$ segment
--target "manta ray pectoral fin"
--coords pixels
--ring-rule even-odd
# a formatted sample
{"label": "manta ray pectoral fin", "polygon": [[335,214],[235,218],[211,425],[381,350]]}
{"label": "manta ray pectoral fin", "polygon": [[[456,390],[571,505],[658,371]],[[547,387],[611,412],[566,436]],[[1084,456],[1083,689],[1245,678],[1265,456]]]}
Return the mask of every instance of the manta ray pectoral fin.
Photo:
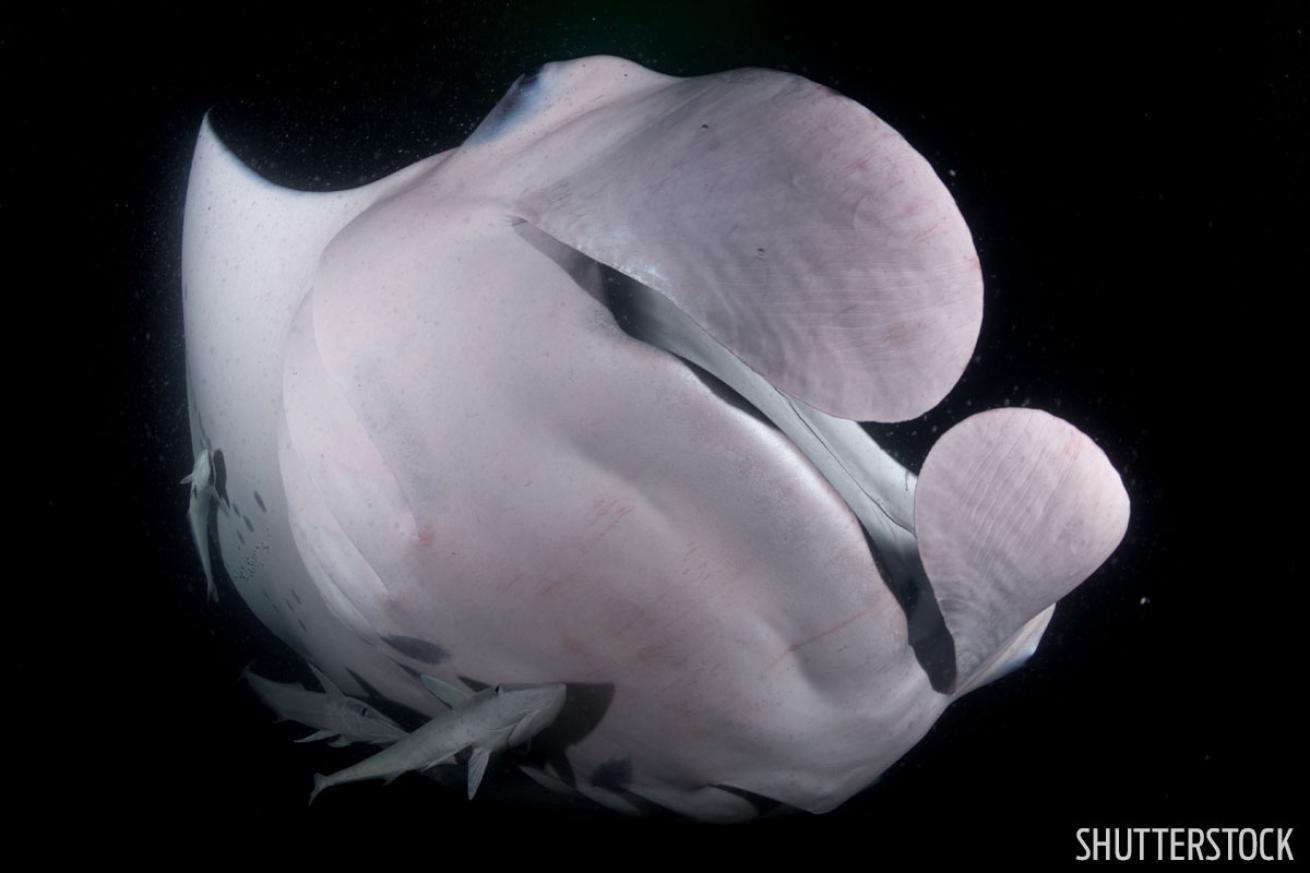
{"label": "manta ray pectoral fin", "polygon": [[1038,409],[1002,408],[973,415],[948,430],[928,453],[918,481],[914,508],[915,532],[924,569],[941,606],[943,619],[954,643],[956,670],[952,693],[971,688],[1025,654],[1026,645],[1036,642],[1032,635],[1016,642],[1015,652],[1003,652],[1027,624],[1088,577],[1110,556],[1125,534],[1129,516],[1129,498],[1117,472],[1098,445],[1070,424]]}
{"label": "manta ray pectoral fin", "polygon": [[474,749],[468,763],[468,796],[470,800],[474,797],[486,770],[490,757],[490,751],[482,746]]}
{"label": "manta ray pectoral fin", "polygon": [[308,743],[326,739],[337,736],[336,732],[329,730],[319,730],[294,742],[299,743]]}
{"label": "manta ray pectoral fin", "polygon": [[[449,157],[449,153],[437,154],[376,182],[349,190],[313,193],[287,189],[260,178],[221,141],[207,114],[198,135],[187,188],[182,247],[182,278],[186,340],[188,401],[196,450],[204,453],[212,443],[199,414],[204,410],[214,436],[248,426],[228,418],[220,432],[216,419],[238,408],[253,415],[262,402],[248,396],[246,378],[214,369],[227,352],[210,355],[213,349],[239,350],[241,373],[264,371],[272,378],[257,380],[264,389],[281,397],[281,377],[271,375],[284,355],[290,318],[305,297],[324,251],[333,238],[375,202],[404,188]],[[360,631],[365,623],[351,620],[351,598],[333,590],[320,558],[306,559],[311,577],[324,589],[331,611]],[[241,524],[226,488],[227,470],[219,449],[212,450],[214,483],[224,493],[218,507],[233,525]],[[296,493],[287,496],[294,531],[321,531],[317,520],[312,524],[297,516]],[[289,451],[282,474],[293,483],[302,481],[293,467],[295,451]],[[347,569],[353,573],[364,563],[361,559]],[[304,542],[297,542],[297,547],[314,553]]]}
{"label": "manta ray pectoral fin", "polygon": [[455,709],[467,702],[473,696],[430,675],[424,674],[421,681],[430,693],[449,708]]}

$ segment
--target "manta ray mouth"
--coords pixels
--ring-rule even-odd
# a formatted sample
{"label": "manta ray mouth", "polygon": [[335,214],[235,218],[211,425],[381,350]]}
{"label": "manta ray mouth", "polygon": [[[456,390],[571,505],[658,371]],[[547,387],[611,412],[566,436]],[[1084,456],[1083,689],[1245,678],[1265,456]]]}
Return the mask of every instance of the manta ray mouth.
{"label": "manta ray mouth", "polygon": [[[574,276],[582,289],[606,306],[618,327],[632,338],[670,354],[688,368],[719,400],[771,427],[812,464],[817,472],[832,488],[834,499],[843,504],[859,523],[876,569],[904,612],[909,642],[935,690],[948,694],[957,680],[954,645],[918,552],[912,521],[914,477],[889,458],[856,422],[833,417],[792,398],[755,371],[714,338],[663,293],[575,249],[523,220],[514,220],[515,232]],[[900,502],[881,495],[900,492]],[[893,489],[887,487],[890,478],[898,479]]]}

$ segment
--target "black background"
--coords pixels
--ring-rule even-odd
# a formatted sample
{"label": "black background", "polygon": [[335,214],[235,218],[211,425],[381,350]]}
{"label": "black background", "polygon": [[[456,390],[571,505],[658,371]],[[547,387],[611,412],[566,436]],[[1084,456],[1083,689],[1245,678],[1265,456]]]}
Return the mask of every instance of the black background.
{"label": "black background", "polygon": [[[1216,15],[1185,6],[1150,14],[1099,4],[1049,13],[722,3],[694,4],[442,4],[385,12],[324,6],[274,13],[229,7],[58,12],[11,21],[0,36],[11,99],[2,215],[8,234],[12,428],[22,444],[8,459],[32,493],[15,504],[37,528],[14,546],[10,631],[20,650],[10,708],[24,735],[13,756],[40,778],[30,798],[33,827],[55,849],[193,847],[365,848],[377,863],[455,863],[453,852],[531,851],[544,863],[627,865],[661,852],[741,858],[846,854],[858,863],[987,859],[1047,866],[1071,860],[1078,826],[1304,825],[1304,533],[1302,429],[1307,242],[1310,16],[1302,3]],[[294,745],[235,677],[249,659],[290,670],[231,593],[207,608],[177,480],[189,470],[179,278],[181,217],[191,146],[206,108],[241,156],[279,183],[318,190],[355,186],[462,141],[516,76],[546,61],[614,53],[677,76],[759,65],[800,73],[857,99],[896,127],[946,179],[976,238],[988,287],[978,358],[944,404],[921,421],[877,431],[915,469],[939,431],[977,409],[1008,404],[1045,407],[1092,435],[1122,472],[1133,502],[1130,532],[1112,560],[1062,604],[1038,654],[1024,670],[953,705],[928,736],[873,788],[830,814],[723,827],[567,814],[464,801],[414,777],[332,791],[306,811],[311,773],[344,764],[331,750]]]}

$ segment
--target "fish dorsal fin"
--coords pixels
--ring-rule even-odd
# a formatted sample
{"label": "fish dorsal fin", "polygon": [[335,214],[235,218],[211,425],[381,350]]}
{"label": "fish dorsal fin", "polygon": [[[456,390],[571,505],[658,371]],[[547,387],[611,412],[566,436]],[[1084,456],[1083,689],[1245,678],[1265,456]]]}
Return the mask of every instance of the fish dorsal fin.
{"label": "fish dorsal fin", "polygon": [[988,662],[1023,627],[1093,573],[1114,551],[1127,529],[1130,501],[1117,472],[1096,443],[1067,422],[1037,409],[1003,408],[976,414],[949,429],[931,449],[921,471],[915,495],[915,531],[922,562],[954,644],[956,666],[954,691],[972,686],[974,675],[997,665]]}
{"label": "fish dorsal fin", "polygon": [[331,697],[335,699],[343,698],[346,696],[332,681],[328,676],[311,663],[307,665],[326,693]]}
{"label": "fish dorsal fin", "polygon": [[485,748],[479,747],[474,749],[468,763],[468,796],[470,800],[474,797],[485,773],[490,756],[490,751]]}
{"label": "fish dorsal fin", "polygon": [[486,683],[461,675],[457,677],[462,684],[471,690],[473,694],[479,693],[493,686]]}
{"label": "fish dorsal fin", "polygon": [[430,675],[423,674],[421,678],[424,686],[430,693],[449,708],[456,709],[463,705],[473,696]]}

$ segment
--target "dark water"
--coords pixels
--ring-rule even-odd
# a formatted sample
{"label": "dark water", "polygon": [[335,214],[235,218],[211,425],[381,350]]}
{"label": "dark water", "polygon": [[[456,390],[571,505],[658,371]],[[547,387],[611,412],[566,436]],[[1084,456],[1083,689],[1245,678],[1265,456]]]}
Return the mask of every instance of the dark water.
{"label": "dark water", "polygon": [[[55,13],[0,35],[18,91],[3,212],[30,277],[6,290],[20,301],[10,328],[23,363],[11,373],[39,459],[10,458],[31,479],[38,540],[19,543],[32,566],[11,571],[11,586],[37,592],[41,605],[10,613],[22,647],[15,704],[37,701],[43,722],[24,733],[42,783],[30,804],[39,825],[144,846],[236,835],[289,847],[340,843],[430,860],[444,840],[624,866],[661,849],[748,858],[824,847],[866,859],[1071,861],[1078,826],[1302,825],[1305,719],[1293,713],[1303,688],[1305,575],[1300,431],[1304,340],[1291,307],[1306,295],[1308,24],[1301,5],[1224,19],[1196,14],[1144,18],[1125,7],[1050,16],[823,11],[813,4],[641,6],[617,15],[602,4],[542,4],[530,10],[457,3],[418,14],[193,12]],[[275,724],[236,676],[255,655],[269,675],[295,676],[296,665],[239,605],[230,588],[209,608],[184,521],[187,442],[179,277],[181,211],[194,132],[208,107],[241,156],[278,183],[319,190],[359,185],[461,141],[518,75],[547,61],[597,53],[620,54],[669,74],[689,75],[754,64],[800,73],[854,97],[896,127],[943,175],[974,233],[988,286],[978,357],[943,405],[918,422],[877,430],[878,438],[915,469],[940,431],[977,409],[1009,404],[1048,408],[1094,437],[1122,473],[1134,504],[1129,534],[1111,561],[1062,604],[1037,656],[1026,669],[956,704],[878,786],[833,813],[724,829],[466,802],[417,778],[336,789],[305,810],[311,774],[345,765],[351,755],[290,743],[298,732]]]}

